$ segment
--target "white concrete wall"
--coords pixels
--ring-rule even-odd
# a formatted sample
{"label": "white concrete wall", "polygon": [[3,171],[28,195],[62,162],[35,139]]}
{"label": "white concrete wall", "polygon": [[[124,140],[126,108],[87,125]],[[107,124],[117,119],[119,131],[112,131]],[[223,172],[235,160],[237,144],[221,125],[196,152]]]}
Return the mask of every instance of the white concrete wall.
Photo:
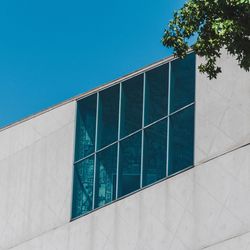
{"label": "white concrete wall", "polygon": [[[219,74],[217,79],[213,80],[209,80],[206,76],[199,73],[197,69],[196,73],[196,149],[196,163],[202,162],[212,157],[243,144],[250,142],[250,73],[245,71],[238,66],[236,60],[235,60],[224,52],[223,57],[217,62],[222,68],[222,74]],[[198,56],[197,58],[197,67],[202,61]]]}
{"label": "white concrete wall", "polygon": [[75,103],[72,102],[45,113],[0,132],[0,249],[6,249],[37,236],[47,231],[66,223],[70,220],[71,202],[72,170],[74,138],[75,114]]}
{"label": "white concrete wall", "polygon": [[[201,249],[213,245],[210,249],[224,249],[224,242],[215,248],[216,244],[239,235],[250,232],[250,145],[234,151],[200,165],[188,171],[178,175],[168,180],[164,181],[79,219],[40,236],[13,249],[14,250],[167,250],[190,250]],[[231,249],[238,250],[242,248],[236,247]]]}

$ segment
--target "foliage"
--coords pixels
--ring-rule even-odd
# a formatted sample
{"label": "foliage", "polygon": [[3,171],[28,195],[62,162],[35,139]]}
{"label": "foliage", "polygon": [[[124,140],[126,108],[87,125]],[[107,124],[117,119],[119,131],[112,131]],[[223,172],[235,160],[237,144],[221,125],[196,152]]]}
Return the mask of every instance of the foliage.
{"label": "foliage", "polygon": [[221,68],[216,65],[216,60],[221,54],[221,49],[224,48],[228,51],[228,53],[236,57],[240,67],[245,69],[248,72],[250,68],[250,0],[188,0],[181,9],[174,13],[174,18],[169,22],[168,27],[165,31],[162,41],[164,46],[173,48],[176,56],[183,58],[189,50],[188,41],[192,38],[196,37],[196,41],[191,47],[197,55],[205,58],[205,63],[198,66],[201,73],[207,73],[210,79],[215,78],[220,71],[221,73]]}

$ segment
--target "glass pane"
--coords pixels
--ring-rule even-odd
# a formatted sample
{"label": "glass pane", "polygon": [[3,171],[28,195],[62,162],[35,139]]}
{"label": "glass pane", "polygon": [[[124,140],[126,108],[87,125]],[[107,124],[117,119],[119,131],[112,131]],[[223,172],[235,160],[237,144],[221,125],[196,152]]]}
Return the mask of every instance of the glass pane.
{"label": "glass pane", "polygon": [[180,59],[174,60],[171,64],[171,96],[170,111],[173,112],[193,102],[194,102],[195,88],[195,54],[191,53],[182,60]]}
{"label": "glass pane", "polygon": [[145,125],[147,125],[167,115],[168,107],[168,80],[169,66],[170,65],[166,64],[162,66],[161,66],[146,73],[145,104]]}
{"label": "glass pane", "polygon": [[75,160],[78,160],[94,152],[95,142],[95,138],[96,116],[96,94],[91,96],[90,96],[82,100],[77,103],[77,114],[76,135],[75,157]]}
{"label": "glass pane", "polygon": [[177,113],[170,117],[169,146],[169,175],[173,174],[184,169],[193,165],[194,151],[194,105],[193,105]]}
{"label": "glass pane", "polygon": [[94,167],[94,157],[92,156],[83,161],[76,164],[75,163],[74,172],[74,178],[73,195],[73,199],[72,218],[74,218],[84,214],[87,212],[92,210],[93,194],[93,189]]}
{"label": "glass pane", "polygon": [[117,164],[117,144],[116,144],[102,151],[97,154],[96,176],[96,188],[95,203],[95,207],[99,207],[104,205],[114,200],[116,196],[116,186]]}
{"label": "glass pane", "polygon": [[148,128],[144,132],[144,141],[143,164],[143,186],[145,186],[155,182],[165,177],[166,177],[166,166],[167,144],[167,119],[159,122]]}
{"label": "glass pane", "polygon": [[118,123],[119,103],[119,85],[110,88],[99,93],[99,103],[98,124],[98,149],[99,149],[117,140],[118,132]]}
{"label": "glass pane", "polygon": [[140,183],[141,161],[141,132],[140,132],[136,134],[120,142],[120,148],[119,171],[119,177],[118,196],[120,197],[130,193],[140,188]]}
{"label": "glass pane", "polygon": [[123,83],[122,84],[122,95],[121,116],[121,137],[123,137],[141,128],[142,126],[142,113],[143,91],[143,75],[142,75],[135,77]]}

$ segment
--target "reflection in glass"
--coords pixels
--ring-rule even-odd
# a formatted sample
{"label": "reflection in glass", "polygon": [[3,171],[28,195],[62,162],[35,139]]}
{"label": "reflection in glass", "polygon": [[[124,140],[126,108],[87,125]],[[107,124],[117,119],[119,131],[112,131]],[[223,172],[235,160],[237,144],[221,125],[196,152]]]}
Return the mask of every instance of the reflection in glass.
{"label": "reflection in glass", "polygon": [[[193,52],[183,60],[178,59],[155,68],[145,73],[108,88],[99,92],[98,111],[97,116],[97,93],[87,97],[77,102],[77,114],[73,196],[72,219],[83,215],[95,208],[100,207],[128,194],[140,189],[141,185],[145,186],[155,183],[168,175],[172,175],[193,165],[194,157],[194,105],[185,108],[173,114],[172,112],[176,111],[194,102],[195,76],[195,56]],[[144,121],[142,121],[143,111],[143,99],[145,104]],[[169,84],[169,68],[171,68],[171,80]],[[163,119],[167,114],[170,107],[170,116]],[[144,76],[145,74],[145,91],[143,88]],[[118,131],[120,131],[120,137],[118,142]],[[120,129],[118,126],[120,114]],[[121,100],[118,99],[121,92]],[[164,120],[155,122],[161,118]],[[142,128],[143,122],[146,127]],[[141,146],[143,137],[143,148]],[[140,168],[143,163],[143,169]]]}
{"label": "reflection in glass", "polygon": [[169,175],[173,174],[193,165],[194,151],[194,105],[193,105],[179,112],[178,112],[170,117],[169,146],[169,165],[168,169],[169,171]]}
{"label": "reflection in glass", "polygon": [[100,91],[99,98],[99,103],[98,124],[98,149],[99,149],[117,140],[118,132],[118,123],[119,101],[119,85],[115,85],[117,86],[112,87],[101,92]]}
{"label": "reflection in glass", "polygon": [[194,102],[195,86],[195,55],[196,54],[192,53],[188,55],[183,59],[184,60],[180,59],[174,60],[171,64],[171,85],[170,96],[171,94],[170,103],[170,111],[173,112],[193,102]]}
{"label": "reflection in glass", "polygon": [[93,194],[93,189],[94,167],[94,157],[92,156],[74,165],[74,178],[73,195],[73,199],[72,218],[74,218],[84,214],[89,211],[92,210]]}
{"label": "reflection in glass", "polygon": [[168,107],[168,85],[169,65],[165,64],[150,71],[146,73],[145,98],[145,122],[144,120],[145,125],[147,125],[167,115]]}
{"label": "reflection in glass", "polygon": [[95,142],[95,138],[96,116],[96,94],[85,98],[77,103],[77,114],[76,135],[75,156],[76,161],[94,152]]}
{"label": "reflection in glass", "polygon": [[141,128],[142,126],[142,114],[143,92],[143,75],[139,75],[122,83],[122,98],[121,103],[122,101],[121,110],[121,137],[123,137]]}
{"label": "reflection in glass", "polygon": [[130,193],[139,189],[140,187],[140,183],[141,161],[141,132],[140,132],[120,142],[120,148],[119,171],[119,177],[118,196],[120,197]]}
{"label": "reflection in glass", "polygon": [[117,164],[117,144],[114,145],[109,147],[102,151],[97,154],[96,173],[96,188],[95,203],[95,207],[99,207],[104,205],[114,200],[116,196],[116,186]]}
{"label": "reflection in glass", "polygon": [[166,177],[166,166],[167,144],[167,119],[159,122],[150,127],[145,129],[144,136],[144,141],[143,164],[143,186],[145,186],[155,182],[165,177]]}

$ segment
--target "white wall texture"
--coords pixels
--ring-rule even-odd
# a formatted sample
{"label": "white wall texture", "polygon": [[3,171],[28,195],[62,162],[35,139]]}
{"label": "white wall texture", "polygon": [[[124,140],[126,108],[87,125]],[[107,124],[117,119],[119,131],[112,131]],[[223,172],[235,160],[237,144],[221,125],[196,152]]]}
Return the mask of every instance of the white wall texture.
{"label": "white wall texture", "polygon": [[[250,146],[246,146],[200,165],[190,170],[164,181],[108,206],[49,232],[12,249],[15,250],[167,250],[189,250],[202,249],[211,245],[211,250],[218,249],[224,250],[226,245],[237,244],[240,240],[221,243],[227,239],[250,232]],[[250,238],[248,233],[248,239],[242,240],[242,244],[248,244]],[[241,248],[231,248],[237,250]]]}
{"label": "white wall texture", "polygon": [[[218,78],[214,80],[209,80],[206,76],[199,73],[197,69],[196,74],[196,145],[195,149],[196,157],[196,163],[202,162],[215,156],[244,144],[250,141],[250,73],[245,71],[238,66],[236,60],[235,60],[224,52],[218,63],[222,68],[223,73],[218,75]],[[197,66],[202,62],[201,58],[197,57]]]}
{"label": "white wall texture", "polygon": [[[75,103],[68,104],[6,130],[0,132],[0,238],[0,249],[27,250],[181,250],[209,249],[213,250],[250,249],[250,146],[239,147],[250,142],[250,75],[239,68],[234,60],[225,54],[220,62],[223,72],[217,80],[209,81],[197,72],[196,89],[195,168],[168,179],[126,198],[74,221],[69,223],[71,206],[73,148]],[[198,57],[197,65],[201,62]]]}
{"label": "white wall texture", "polygon": [[57,108],[14,126],[0,132],[0,249],[6,249],[65,223],[70,220],[71,200],[72,171],[75,117],[75,103],[73,102]]}

